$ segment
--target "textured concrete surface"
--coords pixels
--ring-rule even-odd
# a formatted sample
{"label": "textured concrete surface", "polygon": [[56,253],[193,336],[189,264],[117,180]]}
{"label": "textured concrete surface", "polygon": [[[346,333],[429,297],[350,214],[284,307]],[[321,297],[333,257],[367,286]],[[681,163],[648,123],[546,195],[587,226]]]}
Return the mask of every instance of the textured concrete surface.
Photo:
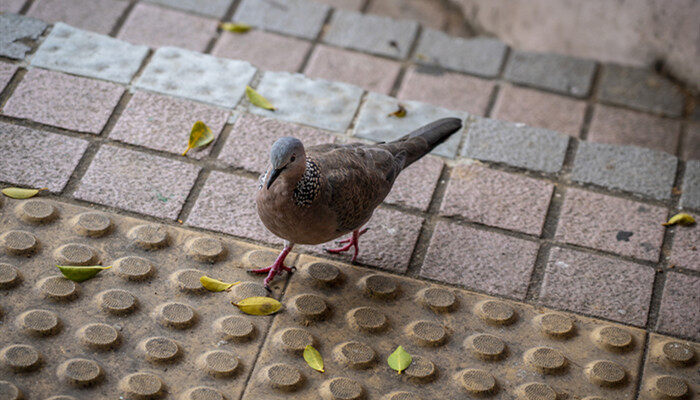
{"label": "textured concrete surface", "polygon": [[696,123],[694,124],[689,124],[686,128],[686,132],[685,139],[681,145],[680,154],[681,158],[688,160],[700,160],[700,124]]}
{"label": "textured concrete surface", "polygon": [[569,138],[556,132],[544,129],[529,127],[524,125],[477,117],[470,117],[467,121],[467,126],[465,131],[466,139],[462,149],[462,156],[487,161],[502,163],[517,167],[525,168],[537,171],[552,173],[558,172],[562,167]]}
{"label": "textured concrete surface", "polygon": [[647,149],[629,146],[620,146],[587,142],[580,142],[577,150],[571,177],[576,182],[591,183],[611,189],[618,189],[661,200],[670,198],[673,183],[676,171],[677,159],[673,156],[660,152]]}
{"label": "textured concrete surface", "polygon": [[334,8],[347,9],[345,10],[359,11],[364,3],[364,0],[315,0],[319,3],[327,4]]}
{"label": "textured concrete surface", "polygon": [[397,99],[419,101],[454,110],[465,111],[473,115],[484,115],[495,86],[493,82],[456,73],[447,72],[439,68],[426,66],[411,66],[407,70],[397,95]]}
{"label": "textured concrete surface", "polygon": [[35,41],[44,31],[48,25],[43,21],[14,14],[2,14],[0,17],[0,56],[16,59],[23,59],[32,48],[27,42]]}
{"label": "textured concrete surface", "polygon": [[567,249],[553,248],[550,253],[538,301],[545,306],[556,307],[640,326],[646,325],[654,278],[654,269],[647,266]]}
{"label": "textured concrete surface", "polygon": [[[672,228],[675,232],[671,251],[671,255],[669,259],[669,264],[676,267],[680,267],[700,272],[700,251],[699,247],[700,241],[700,225],[697,223],[691,226],[676,226]],[[696,221],[700,220],[700,214],[692,214]]]}
{"label": "textured concrete surface", "polygon": [[[442,118],[455,117],[463,120],[467,117],[466,113],[444,109],[430,104],[412,101],[400,101],[391,97],[371,92],[367,96],[359,112],[354,130],[355,136],[379,142],[395,140],[430,122]],[[430,153],[450,158],[455,158],[463,130],[459,130],[443,143],[436,148]],[[406,117],[399,118],[389,115],[398,109],[400,103],[406,110]]]}
{"label": "textured concrete surface", "polygon": [[402,20],[395,20],[388,18],[342,10],[336,10],[331,19],[329,27],[323,36],[323,41],[336,46],[349,48],[373,54],[402,59],[407,57],[419,25],[414,21]]}
{"label": "textured concrete surface", "polygon": [[555,54],[537,53],[514,50],[511,54],[504,73],[506,79],[518,83],[578,97],[586,97],[590,91],[592,80],[596,65],[594,61]]}
{"label": "textured concrete surface", "polygon": [[223,17],[226,12],[229,8],[233,0],[146,0],[149,2],[163,5],[182,10],[212,17],[219,18]]}
{"label": "textured concrete surface", "polygon": [[681,207],[700,210],[700,160],[691,160],[686,163],[685,171],[683,180],[682,191],[680,202]]}
{"label": "textured concrete surface", "polygon": [[172,220],[176,219],[186,198],[189,193],[200,170],[200,167],[140,152],[120,148],[110,145],[105,145],[100,148],[90,164],[73,196],[77,199],[119,208],[143,214]]}
{"label": "textured concrete surface", "polygon": [[317,78],[348,83],[364,88],[365,90],[388,94],[392,88],[401,68],[400,63],[372,56],[322,45],[318,45],[314,50],[303,73],[312,78]]}
{"label": "textured concrete surface", "polygon": [[668,272],[666,276],[666,282],[662,298],[656,330],[663,333],[671,333],[691,338],[694,340],[700,340],[700,310],[697,306],[700,302],[700,278],[693,276],[683,275],[673,272]]}
{"label": "textured concrete surface", "polygon": [[237,8],[232,20],[236,22],[244,23],[267,30],[308,39],[315,39],[322,26],[330,7],[325,5],[304,0],[287,0],[282,4],[271,1],[243,0]]}
{"label": "textured concrete surface", "polygon": [[122,83],[129,83],[138,70],[147,54],[148,50],[145,46],[137,46],[124,41],[78,29],[62,23],[56,23],[45,41],[41,45],[32,59],[32,65],[49,69],[53,69],[68,73],[90,77]]}
{"label": "textured concrete surface", "polygon": [[[247,62],[241,61],[221,59],[208,55],[171,47],[161,47],[156,51],[148,64],[135,83],[136,87],[161,93],[190,99],[224,107],[231,108],[237,104],[244,93],[245,87],[250,81],[257,70]],[[181,76],[188,76],[189,80],[182,80]]]}
{"label": "textured concrete surface", "polygon": [[129,1],[115,0],[42,0],[33,2],[26,15],[51,23],[58,22],[62,22],[78,28],[97,33],[106,35],[110,33],[129,4]]}
{"label": "textured concrete surface", "polygon": [[194,102],[151,93],[138,91],[132,97],[108,136],[112,139],[135,145],[180,155],[186,149],[191,129],[194,123],[199,120],[203,121],[213,132],[215,139],[210,145],[197,149],[193,149],[188,152],[187,157],[201,158],[209,154],[217,140],[231,112],[214,107]]}
{"label": "textured concrete surface", "polygon": [[291,37],[287,37],[259,30],[252,30],[244,34],[237,34],[224,31],[212,50],[214,56],[247,61],[260,68],[269,71],[278,71],[297,72],[301,66],[304,59],[311,47],[311,43]]}
{"label": "textured concrete surface", "polygon": [[435,29],[442,29],[446,21],[448,16],[445,12],[444,5],[434,1],[416,0],[385,0],[381,1],[371,1],[365,13],[379,15],[389,17],[396,19],[413,20],[420,22],[423,27]]}
{"label": "textured concrete surface", "polygon": [[26,1],[24,0],[6,0],[1,3],[0,4],[0,11],[4,12],[5,13],[15,13],[15,14],[20,12],[23,6]]}
{"label": "textured concrete surface", "polygon": [[611,252],[649,261],[658,261],[665,228],[660,224],[666,221],[667,210],[663,208],[579,189],[569,188],[566,193],[555,238],[564,242]]}
{"label": "textured concrete surface", "polygon": [[700,352],[700,344],[651,333],[648,340],[648,351],[644,366],[642,382],[639,392],[639,400],[653,400],[661,394],[671,397],[681,395],[687,396],[700,392],[700,384],[695,376],[696,370],[697,356]]}
{"label": "textured concrete surface", "polygon": [[4,89],[14,75],[18,68],[16,65],[0,62],[0,93]]}
{"label": "textured concrete surface", "polygon": [[427,211],[429,206],[442,171],[445,162],[435,157],[427,156],[422,158],[401,172],[395,182],[390,193],[385,199],[386,203],[398,205],[418,209],[422,211]]}
{"label": "textured concrete surface", "polygon": [[4,115],[31,120],[45,124],[78,131],[99,134],[102,130],[124,91],[122,87],[110,83],[67,75],[61,73],[37,69],[31,69],[26,74],[3,109]]}
{"label": "textured concrete surface", "polygon": [[419,276],[451,284],[458,284],[477,291],[519,299],[523,299],[527,291],[538,247],[537,243],[443,221],[439,221],[436,225]]}
{"label": "textured concrete surface", "polygon": [[430,29],[426,29],[422,34],[417,48],[415,52],[414,61],[422,64],[435,65],[470,74],[486,77],[495,77],[499,73],[506,50],[506,44],[496,39],[481,37],[467,39],[451,37],[442,32]]}
{"label": "textured concrete surface", "polygon": [[274,112],[250,105],[248,110],[253,113],[286,121],[306,124],[320,128],[343,133],[348,127],[353,118],[362,94],[362,89],[342,83],[310,79],[300,74],[293,74],[282,72],[266,72],[255,90],[262,94],[275,108]]}
{"label": "textured concrete surface", "polygon": [[444,216],[456,216],[478,223],[526,233],[539,236],[543,227],[545,217],[553,191],[553,185],[547,182],[502,172],[475,163],[466,165],[460,165],[453,168],[440,209],[440,214]]}
{"label": "textured concrete surface", "polygon": [[62,191],[86,149],[89,142],[84,140],[60,135],[5,123],[0,123],[0,177],[0,181],[35,188],[47,188],[54,193]]}

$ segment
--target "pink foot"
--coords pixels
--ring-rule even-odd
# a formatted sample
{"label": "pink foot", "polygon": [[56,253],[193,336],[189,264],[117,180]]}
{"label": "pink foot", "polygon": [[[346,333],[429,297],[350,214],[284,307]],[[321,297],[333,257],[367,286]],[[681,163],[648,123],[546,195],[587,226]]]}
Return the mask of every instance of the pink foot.
{"label": "pink foot", "polygon": [[295,267],[288,267],[283,264],[286,257],[289,253],[293,247],[285,247],[273,264],[271,266],[264,268],[248,270],[247,272],[257,274],[268,273],[267,277],[264,280],[264,285],[267,290],[270,291],[269,284],[276,275],[283,271],[289,272],[290,273],[296,269]]}
{"label": "pink foot", "polygon": [[365,233],[366,233],[369,228],[366,228],[362,230],[357,230],[353,231],[351,238],[345,239],[337,242],[339,244],[348,243],[344,246],[339,248],[331,249],[325,248],[324,250],[330,253],[334,254],[338,254],[342,252],[348,251],[349,249],[354,247],[354,254],[350,262],[355,262],[357,258],[359,251],[359,237]]}

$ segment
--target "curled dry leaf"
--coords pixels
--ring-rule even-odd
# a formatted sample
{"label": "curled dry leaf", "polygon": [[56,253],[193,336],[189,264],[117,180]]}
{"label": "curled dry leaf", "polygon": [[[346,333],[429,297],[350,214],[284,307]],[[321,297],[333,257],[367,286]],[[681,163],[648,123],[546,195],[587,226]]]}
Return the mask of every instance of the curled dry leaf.
{"label": "curled dry leaf", "polygon": [[246,86],[246,96],[250,103],[258,107],[271,111],[275,111],[275,107],[264,97],[256,91],[249,86]]}
{"label": "curled dry leaf", "polygon": [[406,116],[407,112],[404,106],[400,104],[398,105],[398,109],[392,113],[391,113],[387,116],[391,117],[392,116],[398,118],[403,118]]}
{"label": "curled dry leaf", "polygon": [[324,362],[320,352],[310,345],[307,345],[303,352],[303,356],[308,365],[313,369],[318,371],[322,373],[324,372]]}
{"label": "curled dry leaf", "polygon": [[214,138],[212,131],[206,124],[201,121],[196,121],[191,130],[187,147],[181,156],[185,156],[191,149],[205,146],[212,142]]}
{"label": "curled dry leaf", "polygon": [[70,280],[77,282],[81,282],[92,278],[102,271],[111,268],[111,266],[106,267],[100,266],[61,266],[57,265],[63,276]]}
{"label": "curled dry leaf", "polygon": [[412,361],[412,357],[409,353],[404,350],[402,346],[398,346],[396,350],[388,357],[387,361],[389,366],[400,374],[404,370],[410,365]]}
{"label": "curled dry leaf", "polygon": [[280,310],[283,304],[272,298],[268,297],[250,297],[245,299],[244,299],[237,303],[231,303],[240,309],[244,313],[252,315],[268,315],[273,314]]}
{"label": "curled dry leaf", "polygon": [[47,190],[47,188],[35,189],[31,189],[12,187],[4,188],[1,192],[6,196],[15,199],[27,199],[33,197],[41,191],[43,190]]}
{"label": "curled dry leaf", "polygon": [[678,224],[688,226],[686,225],[691,225],[695,223],[695,219],[689,214],[685,213],[680,213],[675,215],[668,220],[668,222],[661,224],[664,226],[669,226]]}
{"label": "curled dry leaf", "polygon": [[228,283],[224,282],[205,276],[201,276],[200,281],[203,287],[208,290],[213,292],[217,292],[224,291],[229,289],[233,286],[240,283],[239,281],[232,283]]}
{"label": "curled dry leaf", "polygon": [[224,23],[221,23],[220,26],[221,29],[227,31],[235,33],[244,33],[250,30],[251,26],[247,24],[241,23],[235,23],[228,22]]}

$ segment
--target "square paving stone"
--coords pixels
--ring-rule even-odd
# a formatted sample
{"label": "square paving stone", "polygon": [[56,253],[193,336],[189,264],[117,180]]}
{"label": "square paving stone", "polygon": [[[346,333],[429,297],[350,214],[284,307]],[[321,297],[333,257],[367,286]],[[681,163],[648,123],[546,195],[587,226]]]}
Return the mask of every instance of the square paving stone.
{"label": "square paving stone", "polygon": [[676,171],[677,161],[676,157],[663,152],[631,146],[622,146],[580,141],[575,157],[571,179],[578,182],[591,183],[611,189],[618,189],[661,200],[669,199]]}
{"label": "square paving stone", "polygon": [[503,42],[493,38],[479,37],[467,39],[450,36],[437,30],[428,29],[423,31],[419,44],[415,52],[414,61],[422,64],[435,65],[470,74],[486,77],[496,77],[500,70],[507,47]]}
{"label": "square paving stone", "polygon": [[18,68],[17,65],[1,62],[0,63],[0,93],[4,89],[14,75]]}
{"label": "square paving stone", "polygon": [[106,36],[81,30],[59,22],[55,24],[50,34],[37,51],[31,61],[32,65],[64,72],[122,83],[129,83],[141,65],[148,52],[148,48],[144,46],[138,46]]}
{"label": "square paving stone", "polygon": [[322,27],[330,7],[327,5],[305,0],[288,0],[281,2],[270,0],[243,0],[238,6],[231,21],[247,24],[267,30],[308,39],[315,39]]}
{"label": "square paving stone", "polygon": [[596,105],[590,125],[588,136],[588,140],[595,142],[623,145],[634,145],[675,154],[680,134],[680,122],[624,109],[600,105]]}
{"label": "square paving stone", "polygon": [[41,0],[33,2],[31,8],[28,10],[27,15],[33,17],[52,23],[61,22],[68,24],[74,27],[97,33],[106,35],[110,33],[129,4],[129,1],[115,0]]}
{"label": "square paving stone", "polygon": [[377,57],[351,51],[344,50],[323,45],[318,45],[311,56],[305,69],[304,74],[311,77],[343,82],[356,85],[367,90],[388,94],[391,90],[400,70],[401,66],[398,62],[391,61]]}
{"label": "square paving stone", "polygon": [[105,145],[100,148],[89,166],[73,196],[78,199],[114,207],[161,218],[176,219],[196,179],[201,168],[197,166],[140,152],[124,149],[109,145]]}
{"label": "square paving stone", "polygon": [[307,151],[310,146],[335,142],[335,137],[319,130],[273,119],[245,113],[236,119],[227,141],[224,145],[218,159],[236,167],[243,168],[252,172],[263,173],[270,163],[270,150],[272,145],[277,139],[287,136],[294,137],[302,141]]}
{"label": "square paving stone", "polygon": [[182,10],[216,18],[218,19],[222,18],[229,8],[233,0],[145,0],[151,3],[159,4]]}
{"label": "square paving stone", "polygon": [[584,246],[650,261],[658,261],[665,228],[661,225],[665,220],[668,211],[664,208],[569,187],[566,193],[556,234],[554,239],[569,243]]}
{"label": "square paving stone", "polygon": [[247,62],[217,58],[209,55],[173,47],[160,47],[154,54],[152,58],[134,85],[143,89],[199,101],[232,109],[239,101],[244,94],[246,85],[250,82],[257,69]]}
{"label": "square paving stone", "polygon": [[120,29],[118,38],[133,43],[145,45],[154,48],[172,46],[203,52],[207,47],[210,41],[214,37],[219,22],[213,19],[143,3],[139,3],[131,11],[128,17]]}
{"label": "square paving stone", "polygon": [[[3,0],[0,4],[0,12],[7,13],[13,13],[18,14],[21,10],[26,2],[26,0]],[[330,0],[328,1],[334,1]]]}
{"label": "square paving stone", "polygon": [[269,100],[276,110],[271,111],[250,105],[249,112],[264,116],[292,122],[301,123],[320,128],[338,132],[344,132],[351,122],[359,105],[360,99],[363,92],[359,87],[338,82],[311,79],[299,74],[294,74],[283,72],[266,72],[256,89],[262,95]]}
{"label": "square paving stone", "polygon": [[0,181],[36,188],[46,188],[53,192],[59,192],[63,190],[76,166],[86,150],[88,142],[84,140],[23,127],[4,123],[0,123],[0,175]]}
{"label": "square paving stone", "polygon": [[488,293],[523,300],[526,294],[538,249],[537,243],[511,237],[493,232],[476,229],[440,220],[436,225],[420,273],[420,277],[432,279],[451,284],[463,285],[468,288]]}
{"label": "square paving stone", "polygon": [[672,272],[669,272],[666,277],[656,329],[659,332],[680,336],[689,337],[696,341],[700,339],[700,296],[700,277],[690,276]]}
{"label": "square paving stone", "polygon": [[389,18],[343,10],[336,10],[331,19],[330,24],[323,37],[324,42],[341,47],[345,47],[378,55],[402,59],[407,57],[418,28],[418,22],[404,20],[400,21]]}
{"label": "square paving stone", "polygon": [[447,72],[438,67],[420,66],[411,66],[407,70],[397,96],[401,100],[415,100],[455,110],[465,111],[474,115],[484,115],[495,85],[493,82],[456,73]]}
{"label": "square paving stone", "polygon": [[365,0],[314,0],[317,2],[327,4],[334,8],[346,9],[347,10],[360,11]]}
{"label": "square paving stone", "polygon": [[551,183],[527,177],[494,170],[478,164],[473,163],[466,165],[458,165],[452,171],[440,209],[440,214],[444,216],[458,216],[478,223],[526,233],[534,235],[541,235],[545,218],[554,187]]}
{"label": "square paving stone", "polygon": [[466,139],[462,152],[463,156],[482,160],[496,162],[537,171],[552,173],[558,172],[562,167],[566,150],[568,145],[569,137],[547,129],[530,127],[520,123],[514,123],[479,117],[470,117],[467,122]]}
{"label": "square paving stone", "polygon": [[245,60],[266,71],[277,71],[298,72],[311,46],[311,42],[290,37],[283,36],[259,30],[252,30],[244,34],[238,34],[223,31],[211,53],[218,57]]}
{"label": "square paving stone", "polygon": [[598,99],[604,102],[617,105],[621,105],[647,112],[659,113],[677,118],[682,115],[684,104],[684,97],[680,89],[670,81],[650,70],[636,67],[630,67],[613,64],[603,65],[600,78]]}
{"label": "square paving stone", "polygon": [[549,256],[539,296],[539,303],[548,306],[610,319],[643,327],[647,320],[655,273],[653,268],[635,263],[567,249],[553,248]]}
{"label": "square paving stone", "polygon": [[379,1],[370,1],[365,13],[370,14],[379,15],[398,19],[419,21],[424,28],[442,29],[449,15],[446,11],[443,5],[438,2],[430,0],[383,0]]}
{"label": "square paving stone", "polygon": [[229,234],[239,237],[276,244],[282,243],[283,240],[275,236],[265,228],[258,215],[255,200],[258,184],[257,180],[249,179],[234,175],[213,171],[208,177],[186,222],[188,225]]}
{"label": "square paving stone", "polygon": [[681,196],[680,201],[680,206],[684,208],[696,209],[700,210],[700,160],[691,160],[686,163]]}
{"label": "square paving stone", "polygon": [[32,48],[27,42],[36,40],[44,31],[48,25],[44,21],[15,14],[4,13],[6,14],[0,14],[0,56],[16,59],[23,59]]}
{"label": "square paving stone", "polygon": [[[676,226],[673,228],[675,232],[672,246],[669,264],[675,266],[693,270],[700,272],[700,224],[697,223],[691,226]],[[692,214],[696,221],[700,221],[700,215],[696,214]]]}
{"label": "square paving stone", "polygon": [[523,123],[530,126],[548,129],[575,137],[579,136],[584,117],[586,106],[584,101],[575,100],[562,96],[506,84],[501,86],[497,100],[491,113],[493,118],[519,123]]}
{"label": "square paving stone", "polygon": [[194,123],[199,120],[204,122],[212,131],[216,140],[203,148],[189,150],[186,156],[200,159],[209,154],[229,117],[230,112],[225,110],[195,102],[160,95],[146,92],[136,92],[129,102],[109,135],[111,139],[180,155],[186,148],[190,132]]}
{"label": "square paving stone", "polygon": [[687,126],[684,140],[681,146],[680,152],[680,156],[685,160],[700,160],[700,123],[694,123]]}
{"label": "square paving stone", "polygon": [[97,134],[101,132],[124,92],[123,87],[107,82],[72,76],[56,72],[37,69],[30,69],[26,74],[3,109],[3,114],[13,117],[27,119],[45,124],[72,130]]}
{"label": "square paving stone", "polygon": [[558,54],[529,52],[514,50],[504,72],[504,77],[510,81],[577,97],[586,97],[590,92],[596,65],[593,60],[577,58]]}
{"label": "square paving stone", "polygon": [[[465,112],[454,111],[434,106],[430,104],[412,101],[399,101],[392,97],[370,92],[359,112],[354,131],[355,136],[379,142],[395,140],[419,128],[440,118],[455,117],[463,120],[469,115]],[[461,140],[462,128],[433,150],[432,154],[450,158],[454,158]],[[402,118],[393,117],[389,115],[398,109],[400,103],[406,110],[406,116]]]}
{"label": "square paving stone", "polygon": [[430,156],[425,156],[401,172],[395,181],[391,191],[384,201],[387,203],[418,209],[424,212],[428,210],[431,200],[444,166],[444,162],[438,158]]}

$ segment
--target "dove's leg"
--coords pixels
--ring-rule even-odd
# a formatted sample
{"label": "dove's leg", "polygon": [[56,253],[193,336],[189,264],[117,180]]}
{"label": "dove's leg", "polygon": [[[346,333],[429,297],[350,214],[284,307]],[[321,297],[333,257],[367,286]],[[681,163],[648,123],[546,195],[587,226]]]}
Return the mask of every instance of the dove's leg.
{"label": "dove's leg", "polygon": [[342,252],[348,251],[349,249],[354,247],[354,254],[351,261],[354,262],[356,261],[359,251],[359,237],[366,232],[369,228],[366,228],[362,230],[357,230],[353,231],[351,238],[340,241],[339,243],[348,243],[344,246],[339,248],[331,249],[324,249],[328,252],[334,254],[338,254]]}
{"label": "dove's leg", "polygon": [[275,261],[271,266],[264,268],[248,270],[249,273],[268,273],[267,277],[264,280],[264,284],[265,288],[269,290],[269,284],[276,275],[282,271],[291,272],[296,269],[293,267],[288,267],[284,265],[284,261],[286,257],[293,248],[294,244],[289,242],[285,242],[285,246],[283,250],[279,255]]}

